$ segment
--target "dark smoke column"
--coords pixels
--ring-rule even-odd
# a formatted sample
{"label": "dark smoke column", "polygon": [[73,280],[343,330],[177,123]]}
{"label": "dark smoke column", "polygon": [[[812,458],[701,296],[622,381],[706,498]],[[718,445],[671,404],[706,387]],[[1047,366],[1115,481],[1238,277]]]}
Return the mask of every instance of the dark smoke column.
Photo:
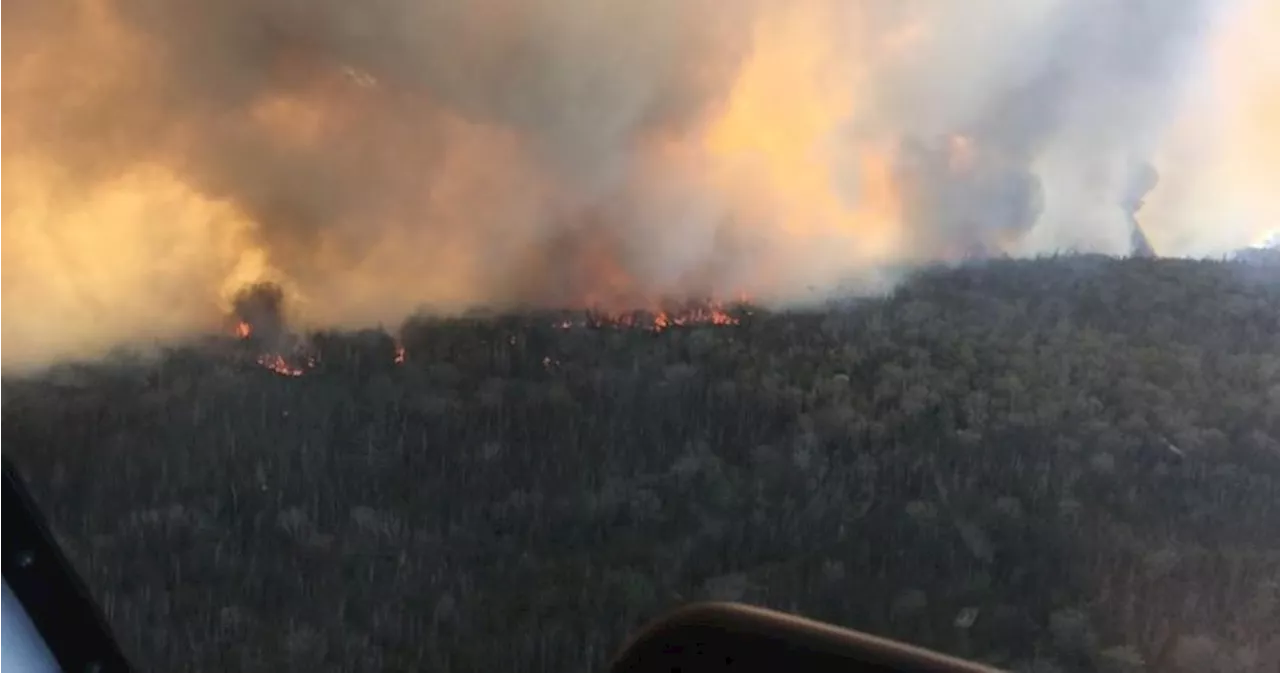
{"label": "dark smoke column", "polygon": [[1159,180],[1159,174],[1149,162],[1141,162],[1132,172],[1121,204],[1131,228],[1131,256],[1151,258],[1157,256],[1136,217],[1137,212],[1141,209],[1145,198],[1157,185]]}

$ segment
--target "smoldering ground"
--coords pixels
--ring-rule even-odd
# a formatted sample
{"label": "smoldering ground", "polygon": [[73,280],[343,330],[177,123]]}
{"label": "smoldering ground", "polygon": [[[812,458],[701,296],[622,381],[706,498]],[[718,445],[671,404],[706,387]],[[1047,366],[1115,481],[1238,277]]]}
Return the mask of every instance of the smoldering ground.
{"label": "smoldering ground", "polygon": [[[661,296],[744,293],[766,302],[798,301],[837,287],[884,285],[900,263],[959,256],[975,249],[1022,254],[1068,248],[1124,253],[1131,248],[1134,173],[1154,161],[1186,106],[1188,80],[1237,10],[1257,0],[1049,0],[952,2],[883,0],[655,0],[609,3],[587,0],[220,0],[12,0],[3,23],[4,364],[24,364],[218,326],[237,288],[262,279],[279,282],[299,320],[340,326],[397,319],[421,306],[450,311],[473,305],[635,303]],[[1158,252],[1164,224],[1146,221]]]}

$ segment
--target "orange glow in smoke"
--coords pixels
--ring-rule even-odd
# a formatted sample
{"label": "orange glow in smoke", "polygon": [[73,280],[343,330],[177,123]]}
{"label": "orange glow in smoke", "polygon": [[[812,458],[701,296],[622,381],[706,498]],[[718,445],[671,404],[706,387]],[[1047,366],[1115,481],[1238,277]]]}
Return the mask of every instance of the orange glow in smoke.
{"label": "orange glow in smoke", "polygon": [[[754,49],[737,75],[728,103],[708,130],[703,144],[720,170],[721,187],[733,193],[736,200],[763,221],[777,224],[785,235],[778,243],[803,251],[809,246],[837,245],[850,257],[876,259],[890,255],[899,247],[900,198],[891,171],[891,153],[841,136],[844,128],[858,111],[861,73],[850,73],[832,38],[835,4],[802,0],[786,6],[779,17],[758,23]],[[854,185],[839,185],[832,180],[841,164],[859,177]]]}

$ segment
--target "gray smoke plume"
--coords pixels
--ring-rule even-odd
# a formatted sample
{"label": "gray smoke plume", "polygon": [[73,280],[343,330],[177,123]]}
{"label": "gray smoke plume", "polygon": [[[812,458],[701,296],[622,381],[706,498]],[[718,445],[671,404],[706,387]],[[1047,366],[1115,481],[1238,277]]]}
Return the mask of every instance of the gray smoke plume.
{"label": "gray smoke plume", "polygon": [[1137,218],[1137,214],[1141,209],[1148,194],[1157,186],[1159,179],[1158,173],[1150,163],[1144,162],[1134,168],[1128,189],[1122,196],[1121,207],[1127,215],[1131,230],[1131,251],[1134,256],[1149,257],[1155,257],[1156,253]]}
{"label": "gray smoke plume", "polygon": [[[451,311],[474,304],[639,303],[657,296],[745,291],[768,301],[789,301],[848,280],[876,283],[897,262],[953,257],[975,249],[1016,254],[1067,248],[1126,253],[1133,222],[1127,167],[1150,159],[1180,102],[1179,72],[1200,53],[1216,3],[1205,0],[975,0],[971,2],[794,0],[599,2],[595,0],[11,0],[3,27],[4,236],[6,364],[117,342],[185,333],[221,318],[236,283],[275,279],[287,287],[308,320],[337,325],[393,320],[423,305]],[[874,156],[887,155],[889,175],[877,183]]]}

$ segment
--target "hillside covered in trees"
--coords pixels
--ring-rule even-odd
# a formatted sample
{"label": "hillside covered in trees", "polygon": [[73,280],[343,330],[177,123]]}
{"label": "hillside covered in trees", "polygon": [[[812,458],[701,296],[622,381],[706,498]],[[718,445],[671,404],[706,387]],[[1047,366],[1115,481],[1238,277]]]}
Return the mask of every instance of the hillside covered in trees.
{"label": "hillside covered in trees", "polygon": [[62,367],[39,379],[4,381],[4,453],[20,467],[134,661],[146,670],[327,671],[331,670],[598,671],[631,629],[684,601],[717,597],[776,607],[1022,671],[1265,671],[1280,668],[1280,267],[1268,258],[1246,263],[1071,256],[1031,261],[1006,260],[921,273],[890,296],[798,313],[735,308],[731,324],[641,328],[562,326],[540,314],[412,320],[398,333],[317,334],[318,363],[301,376],[282,376],[212,342],[173,350],[161,357]]}

